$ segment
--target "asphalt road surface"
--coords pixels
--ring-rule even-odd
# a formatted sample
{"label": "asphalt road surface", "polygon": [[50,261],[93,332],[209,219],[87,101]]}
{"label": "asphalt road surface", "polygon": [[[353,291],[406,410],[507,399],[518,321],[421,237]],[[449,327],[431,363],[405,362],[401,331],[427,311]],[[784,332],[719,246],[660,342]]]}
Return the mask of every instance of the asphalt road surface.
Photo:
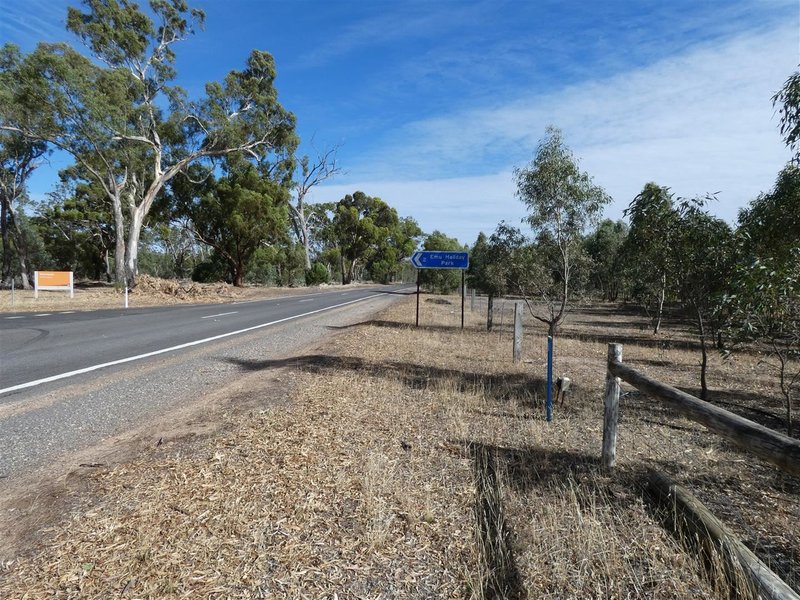
{"label": "asphalt road surface", "polygon": [[191,401],[210,389],[218,389],[241,373],[243,364],[286,355],[328,335],[330,326],[367,319],[369,313],[412,291],[408,286],[343,289],[231,304],[179,306],[77,312],[0,314],[0,480],[40,467],[55,456],[90,446],[145,420],[157,420],[162,413]]}

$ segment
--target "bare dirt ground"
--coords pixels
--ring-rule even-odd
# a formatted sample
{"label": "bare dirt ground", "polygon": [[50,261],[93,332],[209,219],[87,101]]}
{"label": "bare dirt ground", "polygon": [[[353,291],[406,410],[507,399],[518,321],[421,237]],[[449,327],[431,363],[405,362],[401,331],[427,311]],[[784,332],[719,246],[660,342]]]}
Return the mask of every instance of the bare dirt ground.
{"label": "bare dirt ground", "polygon": [[[208,414],[191,416],[196,426],[219,421],[206,435],[166,437],[159,446],[140,447],[112,466],[85,468],[36,506],[48,491],[27,490],[27,505],[15,510],[42,517],[27,524],[37,534],[0,565],[0,597],[263,598],[306,597],[347,598],[727,598],[731,592],[662,527],[640,491],[645,471],[654,466],[687,486],[792,586],[800,588],[800,482],[730,447],[698,425],[669,414],[653,400],[627,389],[622,401],[617,470],[609,475],[599,468],[607,342],[625,343],[625,361],[672,385],[695,392],[699,358],[690,332],[674,321],[655,338],[639,315],[611,306],[589,306],[575,312],[556,341],[556,373],[571,376],[574,390],[549,424],[543,419],[545,341],[543,329],[528,320],[522,364],[511,363],[510,304],[500,303],[495,332],[483,331],[484,316],[468,312],[467,329],[461,332],[458,303],[423,302],[421,329],[413,328],[413,298],[365,322],[341,330],[329,342],[298,357],[248,365],[242,388],[221,394]],[[726,363],[713,356],[709,381],[713,402],[779,429],[783,412],[776,384],[753,355],[741,355]]]}

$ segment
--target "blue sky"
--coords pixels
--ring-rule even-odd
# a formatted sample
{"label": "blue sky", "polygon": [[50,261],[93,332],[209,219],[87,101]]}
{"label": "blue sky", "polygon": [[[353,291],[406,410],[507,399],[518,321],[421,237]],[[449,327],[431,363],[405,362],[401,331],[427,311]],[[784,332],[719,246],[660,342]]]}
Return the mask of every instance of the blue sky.
{"label": "blue sky", "polygon": [[[340,144],[339,160],[346,172],[314,193],[313,201],[332,201],[358,189],[389,202],[401,214],[415,217],[427,233],[437,229],[470,244],[481,230],[491,232],[501,219],[519,225],[525,211],[514,195],[512,169],[530,161],[547,125],[558,125],[581,164],[614,199],[605,216],[620,218],[623,210],[648,180],[668,186],[680,197],[720,192],[712,211],[733,223],[738,209],[771,186],[790,155],[779,136],[771,98],[800,61],[800,4],[798,0],[694,1],[608,0],[604,2],[535,0],[435,1],[198,0],[190,4],[206,11],[206,29],[177,47],[179,84],[199,96],[206,81],[221,79],[230,69],[239,68],[252,48],[267,50],[276,58],[280,102],[297,115],[303,153]],[[61,0],[0,0],[0,42],[12,41],[30,51],[38,40],[71,40],[63,27],[68,3]],[[59,159],[42,168],[30,187],[35,198],[49,191]]]}

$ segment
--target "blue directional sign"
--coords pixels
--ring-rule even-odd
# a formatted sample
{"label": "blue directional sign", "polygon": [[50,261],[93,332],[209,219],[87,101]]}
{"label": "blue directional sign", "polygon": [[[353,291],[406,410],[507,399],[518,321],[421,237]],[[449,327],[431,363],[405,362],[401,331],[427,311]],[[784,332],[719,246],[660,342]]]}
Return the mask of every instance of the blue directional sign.
{"label": "blue directional sign", "polygon": [[469,256],[468,252],[430,251],[417,251],[411,257],[412,264],[419,269],[468,269],[469,265]]}

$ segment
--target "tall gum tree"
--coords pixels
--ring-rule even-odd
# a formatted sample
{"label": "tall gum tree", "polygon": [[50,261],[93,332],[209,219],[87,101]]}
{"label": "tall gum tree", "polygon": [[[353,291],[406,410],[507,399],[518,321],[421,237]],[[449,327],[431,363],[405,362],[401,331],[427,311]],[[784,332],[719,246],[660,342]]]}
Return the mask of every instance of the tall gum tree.
{"label": "tall gum tree", "polygon": [[340,252],[341,268],[343,285],[349,284],[356,279],[357,267],[368,263],[378,250],[381,245],[386,243],[393,228],[397,227],[399,220],[396,211],[379,198],[371,197],[360,191],[356,191],[353,195],[347,195],[334,206],[331,224],[332,235]]}
{"label": "tall gum tree", "polygon": [[304,249],[305,270],[309,270],[311,266],[311,242],[314,226],[314,218],[315,212],[308,209],[307,198],[313,188],[341,173],[341,169],[337,161],[337,147],[333,147],[319,153],[313,163],[309,155],[304,155],[298,162],[299,174],[293,186],[293,198],[289,208],[293,231]]}
{"label": "tall gum tree", "polygon": [[[66,47],[39,46],[40,60],[49,52],[55,57],[55,67],[79,67],[104,85],[86,84],[84,76],[64,78],[62,88],[51,103],[69,126],[82,114],[92,114],[91,122],[80,125],[93,127],[91,137],[78,128],[62,143],[36,131],[26,131],[24,125],[10,124],[30,137],[49,141],[72,153],[107,189],[117,224],[117,280],[124,278],[133,286],[137,274],[139,240],[143,226],[155,200],[170,180],[193,164],[203,164],[210,172],[216,159],[240,152],[262,161],[272,153],[275,163],[290,162],[296,143],[294,116],[279,105],[274,84],[276,73],[272,55],[254,49],[242,71],[231,71],[222,82],[207,83],[204,98],[191,103],[180,88],[170,84],[176,78],[174,46],[203,25],[204,13],[190,8],[183,0],[150,0],[150,15],[128,0],[83,0],[86,12],[70,7],[66,27],[82,40],[95,62]],[[124,255],[124,265],[119,264],[119,255]],[[0,128],[9,128],[9,123],[2,122]],[[92,160],[79,158],[87,153]]]}
{"label": "tall gum tree", "polygon": [[[0,279],[2,285],[10,286],[13,277],[12,254],[15,249],[23,289],[30,288],[29,273],[31,266],[28,260],[25,238],[18,213],[20,201],[25,197],[27,182],[30,176],[46,158],[48,151],[47,144],[40,140],[29,138],[17,131],[0,130],[0,231],[2,235],[3,258]],[[7,44],[0,48],[0,122],[18,119],[31,109],[33,98],[25,98],[20,104],[16,95],[22,61],[22,57],[17,47],[11,44]],[[37,125],[44,130],[48,127],[49,123],[38,121]]]}

